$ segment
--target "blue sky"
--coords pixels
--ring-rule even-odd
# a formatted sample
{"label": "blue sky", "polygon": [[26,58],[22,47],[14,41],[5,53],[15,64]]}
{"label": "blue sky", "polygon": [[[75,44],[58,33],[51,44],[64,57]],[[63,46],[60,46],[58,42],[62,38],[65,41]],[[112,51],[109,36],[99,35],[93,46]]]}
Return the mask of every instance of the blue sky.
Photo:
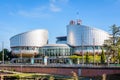
{"label": "blue sky", "polygon": [[[119,26],[120,26],[120,0],[0,0],[0,45],[3,40],[5,45],[5,48],[10,48],[10,44],[9,39],[13,36],[20,33],[36,29],[47,29],[49,32],[49,43],[55,43],[57,35],[58,36],[62,36],[66,35],[66,24],[67,26],[70,20],[75,20],[77,17],[76,13],[79,12],[79,13],[78,17],[82,20],[82,24],[85,25],[102,29],[109,32],[109,26],[115,24]],[[1,51],[1,46],[0,49]]]}

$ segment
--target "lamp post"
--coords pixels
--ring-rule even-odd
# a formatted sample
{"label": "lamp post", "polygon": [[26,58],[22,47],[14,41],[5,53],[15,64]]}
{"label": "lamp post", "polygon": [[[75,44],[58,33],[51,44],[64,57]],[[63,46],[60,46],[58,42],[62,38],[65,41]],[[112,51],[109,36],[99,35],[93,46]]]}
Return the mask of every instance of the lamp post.
{"label": "lamp post", "polygon": [[93,37],[93,65],[95,65],[95,39]]}
{"label": "lamp post", "polygon": [[4,42],[2,42],[2,62],[4,65]]}
{"label": "lamp post", "polygon": [[22,72],[22,56],[21,47],[20,50],[20,54],[21,58],[20,56],[21,66],[21,74]]}
{"label": "lamp post", "polygon": [[81,36],[81,44],[82,56],[82,65],[84,65],[84,51],[83,40],[83,33]]}

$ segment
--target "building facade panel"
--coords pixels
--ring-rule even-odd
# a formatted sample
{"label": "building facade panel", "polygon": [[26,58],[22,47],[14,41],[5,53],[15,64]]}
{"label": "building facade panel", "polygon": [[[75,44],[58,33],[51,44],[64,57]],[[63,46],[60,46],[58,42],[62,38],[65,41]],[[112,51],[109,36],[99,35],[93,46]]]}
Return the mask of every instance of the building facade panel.
{"label": "building facade panel", "polygon": [[10,40],[10,45],[11,47],[18,46],[39,46],[39,47],[44,45],[47,44],[48,38],[48,31],[46,30],[35,30],[31,31],[19,34],[15,36],[13,36]]}
{"label": "building facade panel", "polygon": [[104,42],[104,40],[108,39],[109,38],[109,34],[106,32],[99,29],[93,28],[87,26],[81,25],[68,25],[67,28],[67,43],[72,46],[83,46],[81,45],[85,46],[89,46],[93,45],[98,46],[102,46]]}
{"label": "building facade panel", "polygon": [[11,38],[10,39],[10,46],[12,50],[12,53],[17,55],[18,54],[27,54],[25,55],[29,54],[28,55],[30,54],[31,56],[35,54],[38,54],[39,52],[39,48],[47,44],[48,42],[48,31],[43,29],[37,29],[39,30],[35,30],[23,33],[16,35]]}

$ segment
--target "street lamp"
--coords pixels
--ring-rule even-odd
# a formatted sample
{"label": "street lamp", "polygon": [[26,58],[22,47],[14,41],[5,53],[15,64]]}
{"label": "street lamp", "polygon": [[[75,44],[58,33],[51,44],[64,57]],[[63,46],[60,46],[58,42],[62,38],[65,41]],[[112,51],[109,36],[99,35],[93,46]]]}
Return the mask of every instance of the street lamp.
{"label": "street lamp", "polygon": [[4,42],[2,42],[2,62],[4,65]]}
{"label": "street lamp", "polygon": [[93,37],[93,65],[95,65],[95,39]]}
{"label": "street lamp", "polygon": [[84,65],[84,47],[83,44],[84,46],[83,41],[83,35],[85,34],[82,34],[81,37],[81,44],[82,56],[82,65]]}
{"label": "street lamp", "polygon": [[21,59],[20,57],[21,65],[21,74],[22,72],[22,56],[21,47],[20,49],[20,53]]}

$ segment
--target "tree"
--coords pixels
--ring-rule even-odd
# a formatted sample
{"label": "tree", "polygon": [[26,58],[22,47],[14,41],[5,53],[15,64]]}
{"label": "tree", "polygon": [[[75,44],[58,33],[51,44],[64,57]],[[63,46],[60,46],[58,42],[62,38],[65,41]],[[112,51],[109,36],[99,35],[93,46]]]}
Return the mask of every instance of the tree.
{"label": "tree", "polygon": [[101,62],[102,64],[105,63],[106,58],[103,48],[102,49],[101,58]]}
{"label": "tree", "polygon": [[115,45],[118,33],[119,33],[119,27],[117,27],[114,23],[111,27],[112,35],[113,41],[113,45]]}
{"label": "tree", "polygon": [[8,56],[9,54],[9,50],[8,49],[4,49],[4,57],[5,61],[9,60],[9,56]]}
{"label": "tree", "polygon": [[85,58],[86,60],[87,65],[89,62],[89,53],[87,51],[86,56]]}
{"label": "tree", "polygon": [[110,27],[111,31],[111,37],[107,40],[105,40],[104,45],[105,48],[106,50],[108,60],[107,58],[108,61],[109,57],[109,56],[116,57],[118,53],[118,49],[120,45],[120,26],[117,26],[114,24]]}
{"label": "tree", "polygon": [[[7,49],[4,49],[4,58],[5,61],[9,61],[14,57],[16,57],[12,55],[12,52]],[[0,52],[0,59],[2,62],[3,54],[3,50],[1,51]]]}
{"label": "tree", "polygon": [[120,63],[120,47],[118,50],[118,54],[117,59],[118,59],[118,63]]}

